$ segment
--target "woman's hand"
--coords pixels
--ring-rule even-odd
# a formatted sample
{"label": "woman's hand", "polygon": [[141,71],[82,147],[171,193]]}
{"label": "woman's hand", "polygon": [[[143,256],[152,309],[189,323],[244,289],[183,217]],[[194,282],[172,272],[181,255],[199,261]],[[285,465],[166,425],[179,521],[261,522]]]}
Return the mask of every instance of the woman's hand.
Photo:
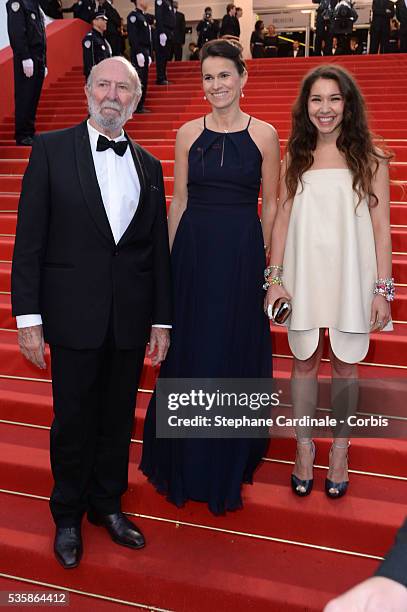
{"label": "woman's hand", "polygon": [[380,331],[386,326],[389,321],[391,317],[391,312],[390,303],[381,295],[375,295],[372,304],[371,310],[370,331]]}
{"label": "woman's hand", "polygon": [[291,301],[291,297],[283,285],[279,285],[275,284],[276,285],[272,285],[268,288],[264,302],[264,312],[268,317],[268,308],[269,306],[273,307],[274,303],[280,298],[284,298]]}

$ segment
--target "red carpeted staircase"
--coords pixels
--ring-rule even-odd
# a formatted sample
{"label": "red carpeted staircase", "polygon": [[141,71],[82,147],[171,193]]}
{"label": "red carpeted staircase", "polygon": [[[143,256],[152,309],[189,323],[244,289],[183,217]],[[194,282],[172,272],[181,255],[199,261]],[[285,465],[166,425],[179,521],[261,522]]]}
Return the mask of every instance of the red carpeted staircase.
{"label": "red carpeted staircase", "polygon": [[[329,440],[318,442],[314,491],[308,499],[295,498],[288,486],[295,446],[293,440],[275,440],[257,473],[255,486],[244,486],[244,510],[214,518],[202,504],[190,503],[179,511],[159,496],[136,469],[140,457],[143,420],[156,374],[146,358],[137,406],[130,470],[130,488],[124,500],[124,509],[134,516],[146,534],[148,546],[139,553],[114,545],[105,533],[84,521],[85,554],[80,568],[67,573],[54,560],[52,550],[53,527],[47,503],[51,485],[48,452],[49,427],[52,417],[50,371],[38,371],[20,357],[10,306],[10,275],[19,191],[31,149],[13,146],[13,120],[10,116],[0,126],[0,540],[2,544],[0,566],[0,590],[40,590],[66,587],[70,592],[72,610],[129,608],[183,612],[205,612],[216,609],[228,612],[320,610],[331,597],[372,574],[391,542],[407,511],[407,441],[403,439],[354,439],[350,452],[351,486],[345,499],[329,501],[322,491],[328,460]],[[398,295],[392,311],[396,330],[391,334],[374,334],[367,357],[361,367],[361,377],[372,380],[371,409],[402,417],[407,398],[402,384],[407,372],[407,189],[407,131],[407,83],[397,82],[397,75],[407,73],[407,55],[379,57],[336,58],[355,74],[367,99],[373,130],[384,138],[395,154],[392,167],[391,210],[394,273]],[[201,91],[198,63],[177,63],[169,66],[170,87],[150,86],[147,105],[153,112],[129,122],[127,132],[163,162],[168,204],[173,190],[174,139],[178,126],[209,111]],[[301,77],[317,60],[279,60],[249,61],[249,79],[243,103],[244,111],[276,125],[284,148],[290,125],[290,109]],[[87,117],[82,76],[79,66],[42,94],[36,128],[43,131],[72,126]],[[291,362],[285,330],[273,328],[276,376],[289,377]],[[375,379],[400,379],[397,406],[384,406],[381,388],[375,389]],[[323,378],[329,374],[328,363],[322,367]],[[396,433],[398,421],[393,420],[392,431]]]}

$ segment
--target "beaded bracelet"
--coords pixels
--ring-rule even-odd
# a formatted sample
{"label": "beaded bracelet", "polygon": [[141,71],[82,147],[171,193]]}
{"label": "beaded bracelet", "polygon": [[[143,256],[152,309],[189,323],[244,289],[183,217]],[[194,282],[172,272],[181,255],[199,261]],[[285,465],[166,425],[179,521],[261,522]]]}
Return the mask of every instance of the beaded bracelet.
{"label": "beaded bracelet", "polygon": [[375,288],[373,292],[374,295],[382,295],[389,303],[395,299],[395,291],[394,278],[390,278],[382,279],[377,279],[375,284]]}
{"label": "beaded bracelet", "polygon": [[264,277],[266,281],[267,281],[270,275],[274,272],[276,272],[276,276],[278,276],[282,275],[283,271],[283,266],[281,265],[269,265],[264,271]]}
{"label": "beaded bracelet", "polygon": [[275,276],[271,278],[269,276],[266,281],[263,285],[263,288],[266,292],[271,285],[277,285],[281,286],[283,285],[282,278],[279,276]]}

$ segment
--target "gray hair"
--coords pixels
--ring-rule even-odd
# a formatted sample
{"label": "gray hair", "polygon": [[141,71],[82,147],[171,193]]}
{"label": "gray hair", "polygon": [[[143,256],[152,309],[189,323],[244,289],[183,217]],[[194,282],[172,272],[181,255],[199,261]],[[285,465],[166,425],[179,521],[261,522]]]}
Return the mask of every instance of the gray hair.
{"label": "gray hair", "polygon": [[134,84],[135,95],[140,97],[142,93],[142,86],[137,72],[134,66],[125,58],[121,56],[114,56],[114,57],[103,60],[100,63],[93,66],[87,80],[86,85],[89,92],[92,88],[94,73],[95,70],[101,63],[109,61],[118,61],[122,63],[127,67],[130,77]]}

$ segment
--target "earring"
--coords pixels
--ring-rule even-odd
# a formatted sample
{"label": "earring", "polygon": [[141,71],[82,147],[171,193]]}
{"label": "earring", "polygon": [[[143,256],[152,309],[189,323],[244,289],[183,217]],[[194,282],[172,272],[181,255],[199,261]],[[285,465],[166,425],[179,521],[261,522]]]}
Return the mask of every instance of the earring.
{"label": "earring", "polygon": [[243,88],[241,91],[241,98],[242,98],[246,97],[244,95]]}
{"label": "earring", "polygon": [[207,100],[207,98],[205,94],[203,97],[204,100]]}

